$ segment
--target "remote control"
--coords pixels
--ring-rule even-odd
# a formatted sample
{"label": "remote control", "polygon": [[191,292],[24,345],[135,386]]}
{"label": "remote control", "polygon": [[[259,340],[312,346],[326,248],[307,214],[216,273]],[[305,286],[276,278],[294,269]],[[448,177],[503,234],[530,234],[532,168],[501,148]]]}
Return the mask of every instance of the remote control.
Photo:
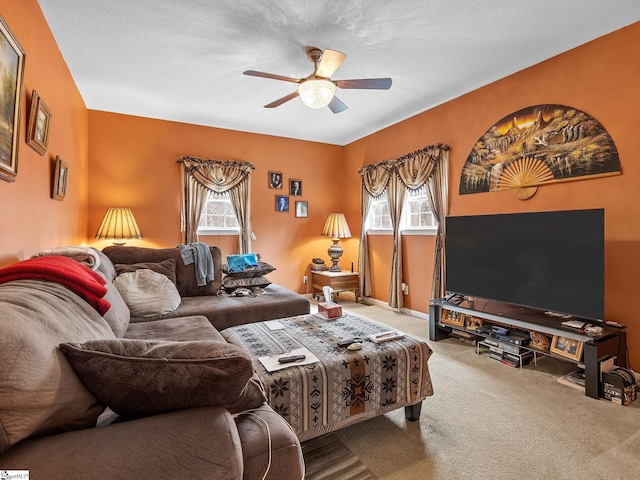
{"label": "remote control", "polygon": [[294,355],[279,357],[278,360],[279,363],[289,363],[296,362],[301,360],[305,360],[306,356],[302,354],[300,355]]}

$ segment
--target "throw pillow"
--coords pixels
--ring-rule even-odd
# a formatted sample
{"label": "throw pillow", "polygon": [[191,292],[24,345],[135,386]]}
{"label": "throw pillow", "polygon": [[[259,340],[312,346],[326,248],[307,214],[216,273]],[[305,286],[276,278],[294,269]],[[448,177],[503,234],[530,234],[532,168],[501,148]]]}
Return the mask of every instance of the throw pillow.
{"label": "throw pillow", "polygon": [[258,287],[263,288],[273,283],[264,276],[245,278],[240,278],[230,275],[228,275],[223,278],[223,287],[227,292],[231,292],[241,287],[247,288]]}
{"label": "throw pillow", "polygon": [[260,383],[255,381],[251,358],[248,353],[239,347],[225,342],[207,341],[174,342],[125,339],[92,340],[81,344],[63,343],[59,346],[83,383],[99,400],[121,415],[137,417],[196,407],[217,406],[228,408],[233,413],[260,406],[266,399]]}
{"label": "throw pillow", "polygon": [[[124,300],[115,286],[110,280],[105,285],[107,288],[107,292],[104,297],[111,305],[108,311],[103,316],[113,331],[116,337],[123,337],[129,325],[130,319],[130,311]],[[99,269],[97,273],[106,279],[106,277]]]}
{"label": "throw pillow", "polygon": [[175,285],[164,275],[160,274],[148,269],[140,269],[133,272],[120,274],[114,281],[114,284],[130,310],[132,316],[137,317],[143,317],[167,313],[175,310],[181,304],[181,298]]}
{"label": "throw pillow", "polygon": [[223,273],[236,277],[241,278],[248,278],[261,276],[266,275],[277,269],[266,262],[258,261],[257,263],[257,267],[251,267],[241,272],[230,272],[229,269],[228,264],[223,264],[222,269]]}
{"label": "throw pillow", "polygon": [[118,274],[134,272],[140,269],[148,269],[166,276],[175,285],[177,285],[176,272],[176,264],[174,259],[167,259],[157,263],[149,262],[130,264],[116,264],[115,267]]}
{"label": "throw pillow", "polygon": [[248,254],[243,254],[227,255],[227,263],[229,272],[241,272],[249,268],[254,268],[258,266],[258,261],[256,253],[250,253]]}

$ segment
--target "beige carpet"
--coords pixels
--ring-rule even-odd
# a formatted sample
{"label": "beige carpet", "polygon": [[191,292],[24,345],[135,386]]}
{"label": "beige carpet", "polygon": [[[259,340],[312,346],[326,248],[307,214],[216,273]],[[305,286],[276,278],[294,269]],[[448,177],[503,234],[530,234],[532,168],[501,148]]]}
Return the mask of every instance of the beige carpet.
{"label": "beige carpet", "polygon": [[[420,422],[407,422],[401,409],[333,433],[353,455],[352,460],[360,461],[380,480],[409,480],[490,478],[495,479],[623,479],[638,478],[640,467],[640,399],[625,407],[586,397],[579,391],[557,382],[556,378],[574,369],[574,365],[546,358],[522,371],[504,365],[484,355],[475,355],[475,348],[452,339],[429,343],[434,352],[429,363],[435,394],[424,401]],[[416,337],[428,339],[428,322],[376,306],[369,306],[341,300],[342,307],[357,314],[402,330]],[[340,478],[320,469],[307,478]]]}
{"label": "beige carpet", "polygon": [[377,478],[344,443],[339,440],[335,434],[331,433],[302,443],[302,447],[305,461],[305,480],[377,480]]}

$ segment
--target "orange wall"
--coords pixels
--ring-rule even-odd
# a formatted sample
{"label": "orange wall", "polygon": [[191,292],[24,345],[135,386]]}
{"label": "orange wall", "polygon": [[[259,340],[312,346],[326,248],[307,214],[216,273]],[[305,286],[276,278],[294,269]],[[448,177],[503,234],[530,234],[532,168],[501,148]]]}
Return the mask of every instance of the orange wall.
{"label": "orange wall", "polygon": [[[131,207],[144,236],[142,240],[128,242],[132,245],[170,247],[181,243],[180,220],[180,171],[176,160],[185,154],[213,159],[247,161],[253,163],[251,196],[252,224],[257,239],[253,243],[253,251],[261,253],[264,260],[278,267],[268,278],[286,287],[303,293],[307,290],[302,281],[312,257],[323,257],[328,261],[327,249],[331,244],[330,239],[321,237],[320,233],[328,214],[342,209],[341,147],[282,138],[89,110],[89,154],[91,161],[89,172],[89,207],[88,234],[90,238],[94,235],[107,208],[121,206]],[[288,194],[289,178],[303,179],[303,197],[290,197],[290,212],[275,212],[275,194]],[[201,236],[200,241],[221,246],[224,255],[237,252],[237,237],[215,237]],[[283,191],[268,188],[268,171],[281,171],[284,179]],[[294,200],[307,200],[309,207],[309,218],[295,218]],[[100,248],[110,243],[105,241],[89,242]]]}
{"label": "orange wall", "polygon": [[[87,135],[88,121],[86,108],[39,7],[36,0],[0,0],[0,13],[25,52],[25,68],[19,137],[18,162],[18,174],[15,182],[11,183],[0,180],[0,196],[2,232],[0,236],[0,267],[29,257],[35,252],[55,246],[83,243],[86,237],[87,207]],[[48,150],[44,158],[26,144],[26,130],[31,94],[35,88],[52,112]],[[52,165],[57,154],[68,164],[69,170],[66,199],[62,201],[51,200],[52,176]]]}
{"label": "orange wall", "polygon": [[[638,210],[638,186],[640,182],[640,159],[637,130],[640,125],[640,56],[636,53],[640,40],[640,22],[632,25],[482,88],[348,145],[344,152],[345,167],[352,171],[365,164],[393,158],[430,144],[444,143],[451,146],[449,168],[450,215],[597,208],[605,208],[606,318],[627,324],[632,365],[640,369],[640,320],[637,315],[637,288],[640,284],[640,217]],[[528,201],[518,201],[507,192],[486,193],[460,196],[458,192],[460,176],[464,162],[479,137],[496,121],[521,108],[538,104],[562,104],[575,107],[593,116],[605,127],[617,144],[623,175],[606,178],[579,181],[541,187],[536,195]],[[422,264],[423,275],[417,276],[413,262],[410,286],[410,301],[428,291],[433,260],[420,255],[433,247],[427,237],[415,237],[404,244],[405,255]],[[384,289],[375,287],[376,295],[383,296],[388,288],[388,273],[375,268],[375,284],[385,284]],[[390,247],[382,242],[373,242],[372,257],[387,260]],[[347,210],[355,210],[355,197],[349,196]]]}
{"label": "orange wall", "polygon": [[[256,166],[252,186],[253,226],[257,237],[253,249],[279,268],[269,278],[299,292],[307,291],[301,280],[311,257],[324,256],[331,240],[318,236],[328,212],[344,210],[355,237],[341,242],[345,250],[341,265],[346,268],[357,261],[360,209],[359,165],[397,157],[429,144],[444,143],[450,145],[450,213],[454,215],[603,207],[606,213],[606,318],[627,324],[632,364],[640,362],[640,320],[635,320],[635,289],[640,279],[639,239],[640,229],[635,192],[640,181],[636,137],[640,116],[640,93],[636,82],[640,75],[640,58],[636,52],[640,39],[639,22],[343,147],[93,111],[88,112],[35,0],[0,0],[0,13],[27,53],[20,137],[18,175],[16,183],[0,182],[3,230],[0,239],[0,266],[22,259],[46,247],[87,242],[100,247],[109,243],[91,240],[107,206],[131,206],[146,237],[130,244],[171,247],[181,241],[179,226],[180,174],[175,160],[182,155],[250,161]],[[577,107],[598,119],[615,140],[624,172],[621,176],[544,186],[533,199],[520,203],[505,192],[458,196],[458,183],[464,161],[477,139],[494,121],[525,106],[553,102]],[[403,246],[407,281],[411,292],[405,299],[406,307],[427,312],[433,257],[433,237],[406,237]],[[285,179],[303,178],[305,195],[300,199],[309,201],[309,219],[275,212],[274,190],[267,189],[267,171],[282,170]],[[25,144],[28,99],[35,88],[53,112],[48,154],[43,158]],[[390,239],[382,237],[372,240],[375,298],[387,300]],[[51,162],[58,154],[70,165],[66,200],[60,202],[51,199]],[[222,245],[224,255],[235,251],[236,237],[202,237],[205,242]]]}

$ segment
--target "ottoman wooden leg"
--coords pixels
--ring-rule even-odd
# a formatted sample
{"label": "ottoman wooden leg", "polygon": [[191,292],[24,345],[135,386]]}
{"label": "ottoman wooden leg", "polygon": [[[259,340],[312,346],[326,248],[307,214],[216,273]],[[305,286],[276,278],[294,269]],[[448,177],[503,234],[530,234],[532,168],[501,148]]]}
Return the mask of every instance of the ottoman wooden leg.
{"label": "ottoman wooden leg", "polygon": [[410,421],[415,421],[419,420],[421,411],[422,403],[423,402],[419,402],[419,403],[405,407],[405,418]]}

